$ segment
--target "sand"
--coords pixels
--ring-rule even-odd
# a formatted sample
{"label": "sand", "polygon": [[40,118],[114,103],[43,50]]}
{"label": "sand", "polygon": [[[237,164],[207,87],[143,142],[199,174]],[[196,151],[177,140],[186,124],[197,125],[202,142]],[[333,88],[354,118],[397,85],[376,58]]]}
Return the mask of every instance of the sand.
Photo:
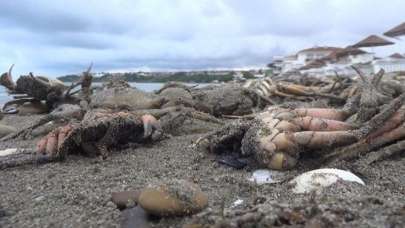
{"label": "sand", "polygon": [[[289,227],[292,223],[294,227],[320,227],[315,218],[330,226],[345,227],[405,227],[405,158],[399,158],[377,163],[361,173],[357,173],[367,185],[347,184],[326,188],[320,195],[294,195],[286,182],[257,186],[247,180],[256,167],[252,166],[239,170],[218,164],[216,155],[193,149],[190,145],[201,135],[196,134],[175,137],[150,145],[115,152],[106,160],[77,156],[69,156],[66,161],[41,165],[30,165],[0,170],[0,227],[119,227],[122,219],[121,213],[110,200],[112,192],[117,191],[140,189],[151,182],[175,178],[187,179],[199,185],[209,196],[209,207],[195,217],[182,217],[154,219],[149,223],[153,227],[181,227],[185,224],[192,222],[212,224],[222,219],[225,224],[239,217],[231,213],[237,209],[243,210],[254,207],[260,207],[255,220],[259,227],[271,224],[280,227]],[[29,117],[7,116],[0,122],[20,128],[41,117],[37,115]],[[280,208],[304,211],[310,211],[305,215],[315,219],[309,220],[290,220],[280,213]],[[1,142],[0,149],[13,148],[34,148],[37,139],[32,140]],[[291,178],[314,168],[312,161],[301,162],[294,170],[285,172],[285,178]],[[244,202],[237,208],[231,209],[233,202],[241,198]],[[225,214],[222,218],[217,216],[225,206]]]}

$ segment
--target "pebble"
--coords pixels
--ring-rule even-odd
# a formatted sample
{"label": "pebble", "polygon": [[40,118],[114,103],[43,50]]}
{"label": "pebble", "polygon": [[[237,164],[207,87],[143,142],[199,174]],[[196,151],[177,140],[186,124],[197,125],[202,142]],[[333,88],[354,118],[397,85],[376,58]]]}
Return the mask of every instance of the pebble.
{"label": "pebble", "polygon": [[34,201],[39,202],[45,200],[45,196],[39,196],[35,198]]}
{"label": "pebble", "polygon": [[196,213],[204,209],[208,203],[208,196],[204,193],[201,190],[197,185],[184,180],[179,180],[175,179],[164,183],[150,185],[142,190],[139,196],[138,203],[144,210],[150,214],[158,216],[182,216]]}
{"label": "pebble", "polygon": [[122,217],[121,226],[121,228],[147,228],[152,227],[149,225],[147,213],[140,207],[139,206],[135,207],[123,210],[121,217]]}
{"label": "pebble", "polygon": [[130,207],[134,206],[137,204],[139,195],[141,193],[138,191],[124,191],[120,192],[112,192],[112,196],[111,198],[112,202],[116,204],[116,206],[121,210]]}
{"label": "pebble", "polygon": [[323,169],[319,169],[306,172],[296,177],[288,183],[292,187],[292,191],[297,194],[302,193],[318,192],[324,188],[333,185],[339,181],[354,182],[358,183],[362,185],[366,184],[358,177],[351,172],[337,169],[325,168]]}

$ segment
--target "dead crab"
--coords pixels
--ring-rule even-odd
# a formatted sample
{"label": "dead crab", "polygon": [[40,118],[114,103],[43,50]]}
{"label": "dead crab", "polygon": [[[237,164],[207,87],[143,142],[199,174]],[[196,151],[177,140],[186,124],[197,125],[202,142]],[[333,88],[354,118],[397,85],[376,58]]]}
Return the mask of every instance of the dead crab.
{"label": "dead crab", "polygon": [[[324,108],[308,108],[286,109],[273,107],[264,112],[254,116],[253,120],[239,120],[221,129],[198,140],[197,144],[206,146],[210,151],[218,153],[229,150],[233,151],[237,148],[243,156],[253,155],[260,164],[272,169],[288,169],[294,167],[302,153],[308,152],[319,151],[322,157],[330,158],[332,156],[336,158],[351,157],[377,149],[387,144],[394,143],[393,149],[385,150],[384,155],[398,153],[404,148],[402,141],[397,143],[398,140],[405,138],[404,122],[405,118],[405,110],[402,106],[405,100],[405,93],[397,94],[399,88],[390,90],[382,89],[380,83],[383,73],[379,72],[370,80],[362,76],[362,82],[357,91],[342,109]],[[338,146],[337,151],[329,152]],[[354,150],[356,154],[352,155]]]}
{"label": "dead crab", "polygon": [[[37,104],[36,106],[45,102],[47,109],[51,110],[62,103],[79,103],[80,99],[73,95],[78,92],[72,90],[79,85],[81,85],[84,92],[89,93],[92,77],[90,73],[91,65],[86,72],[83,73],[82,79],[80,82],[72,84],[70,87],[66,86],[60,81],[56,79],[51,79],[41,76],[35,76],[31,73],[26,76],[20,76],[16,83],[12,80],[12,70],[14,65],[12,65],[7,73],[2,74],[0,78],[0,84],[8,89],[9,93],[13,95],[15,99],[6,103],[3,107],[1,111],[11,113],[10,106],[17,105],[22,105],[28,102],[29,103]],[[15,112],[18,112],[18,106],[17,108]]]}
{"label": "dead crab", "polygon": [[150,140],[157,140],[163,135],[158,121],[151,115],[144,115],[140,116],[125,112],[111,113],[100,111],[91,111],[86,113],[83,120],[78,124],[71,123],[61,127],[57,128],[40,140],[37,144],[37,152],[47,157],[61,159],[68,154],[75,152],[81,152],[88,155],[101,155],[104,159],[108,155],[110,148],[129,143],[141,143]]}

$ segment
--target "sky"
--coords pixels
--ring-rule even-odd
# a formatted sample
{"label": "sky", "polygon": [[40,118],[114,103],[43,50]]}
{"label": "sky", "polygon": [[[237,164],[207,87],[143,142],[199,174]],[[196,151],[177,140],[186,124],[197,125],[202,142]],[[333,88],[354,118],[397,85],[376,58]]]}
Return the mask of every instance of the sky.
{"label": "sky", "polygon": [[[353,44],[371,34],[380,34],[405,21],[404,11],[405,1],[401,0],[57,0],[15,0],[11,1],[0,0],[0,69],[5,72],[11,64],[15,64],[15,75],[33,72],[38,75],[57,76],[73,73],[80,73],[93,61],[95,72],[150,71],[218,69],[262,67],[271,61],[273,56],[292,54],[302,49],[314,46],[345,46]],[[400,40],[395,40],[396,46],[373,48],[381,57],[396,52],[405,53],[405,37]]]}

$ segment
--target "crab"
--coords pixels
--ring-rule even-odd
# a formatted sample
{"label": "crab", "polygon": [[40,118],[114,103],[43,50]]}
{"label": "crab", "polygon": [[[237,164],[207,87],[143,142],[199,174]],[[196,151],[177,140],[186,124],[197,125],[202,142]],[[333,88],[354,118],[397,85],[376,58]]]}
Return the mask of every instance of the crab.
{"label": "crab", "polygon": [[214,85],[201,88],[194,88],[197,86],[189,86],[179,83],[175,83],[171,82],[163,86],[164,87],[155,93],[159,95],[168,98],[169,101],[163,107],[178,105],[195,109],[196,111],[219,117],[230,115],[243,115],[252,113],[255,109],[259,108],[261,109],[270,101],[264,100],[261,105],[258,101],[258,97],[251,91],[235,83],[224,84],[220,86]]}
{"label": "crab", "polygon": [[[272,105],[279,104],[287,100],[310,101],[315,99],[324,98],[330,99],[331,101],[339,103],[344,101],[344,99],[332,93],[333,91],[340,90],[348,85],[343,83],[344,79],[337,77],[331,82],[315,80],[321,85],[307,85],[298,84],[294,82],[284,81],[275,81],[270,78],[258,79],[254,80],[250,80],[243,84],[243,87],[258,94],[257,95],[264,99],[270,100]],[[312,80],[307,80],[310,82]]]}
{"label": "crab", "polygon": [[395,143],[392,147],[384,150],[383,156],[394,154],[405,148],[405,143],[397,140],[405,138],[404,122],[405,118],[405,110],[403,106],[405,99],[405,93],[397,93],[402,90],[395,86],[383,89],[380,83],[384,72],[380,72],[370,79],[361,74],[362,83],[358,85],[355,93],[342,108],[306,108],[286,109],[275,106],[259,114],[236,121],[215,132],[209,134],[199,139],[196,144],[216,153],[220,153],[224,151],[239,151],[242,156],[254,156],[261,165],[268,168],[282,170],[294,168],[303,153],[317,152],[321,157],[339,159],[346,157],[352,158],[377,149],[385,145]]}
{"label": "crab", "polygon": [[84,71],[82,78],[78,83],[74,83],[69,87],[65,85],[60,81],[56,79],[51,79],[41,76],[34,76],[32,72],[25,76],[20,76],[16,83],[12,80],[12,70],[14,65],[12,65],[7,73],[2,74],[0,78],[0,84],[8,89],[9,93],[13,95],[15,99],[4,104],[2,111],[8,113],[13,113],[18,112],[18,106],[15,111],[9,107],[15,105],[22,105],[28,102],[33,104],[34,109],[45,102],[47,111],[54,109],[60,104],[65,103],[79,103],[81,99],[73,95],[78,92],[72,90],[80,84],[82,87],[82,91],[88,94],[90,89],[92,76],[90,75],[91,65],[85,73]]}
{"label": "crab", "polygon": [[55,129],[37,143],[37,152],[42,155],[51,159],[63,159],[69,154],[75,152],[83,153],[90,156],[99,155],[105,159],[108,155],[111,148],[130,143],[141,143],[158,140],[162,137],[162,133],[160,125],[156,118],[151,115],[136,115],[126,112],[111,113],[103,111],[88,111],[81,122],[77,124],[71,123]]}
{"label": "crab", "polygon": [[208,114],[198,111],[182,102],[180,98],[176,96],[177,92],[168,90],[178,90],[178,88],[170,88],[162,93],[162,95],[156,95],[141,91],[135,88],[131,88],[127,82],[120,80],[115,80],[105,83],[101,91],[96,92],[90,96],[90,104],[80,105],[68,104],[62,104],[30,126],[21,130],[2,139],[2,141],[17,138],[26,139],[42,135],[49,132],[52,128],[65,124],[71,120],[81,121],[86,112],[96,109],[108,110],[110,112],[128,111],[137,115],[150,114],[159,119],[163,117],[163,128],[174,135],[201,132],[207,132],[223,122]]}

